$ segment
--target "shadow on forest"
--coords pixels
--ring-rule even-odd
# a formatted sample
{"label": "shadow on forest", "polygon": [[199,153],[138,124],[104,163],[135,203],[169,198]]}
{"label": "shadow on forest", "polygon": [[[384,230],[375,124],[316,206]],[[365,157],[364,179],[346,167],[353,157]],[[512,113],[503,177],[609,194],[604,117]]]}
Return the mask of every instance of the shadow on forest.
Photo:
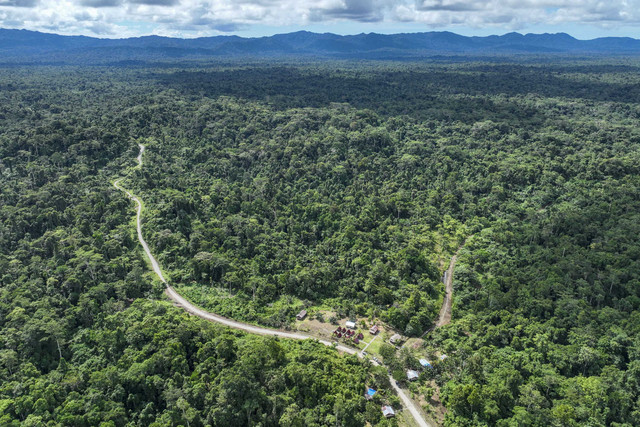
{"label": "shadow on forest", "polygon": [[531,94],[546,97],[561,97],[610,102],[640,102],[640,85],[602,82],[599,75],[606,73],[637,73],[640,68],[628,66],[596,66],[558,66],[478,65],[470,67],[451,67],[409,66],[402,69],[392,70],[386,68],[378,70],[352,68],[348,70],[326,67],[301,69],[288,67],[260,67],[236,70],[192,71],[180,71],[169,74],[153,74],[160,83],[184,93],[206,97],[229,96],[265,102],[279,109],[303,107],[320,107],[335,103],[348,103],[353,107],[370,109],[384,116],[407,115],[418,118],[454,119],[464,121],[513,118],[532,120],[532,111],[527,111],[501,99],[491,97],[496,95],[519,96]]}

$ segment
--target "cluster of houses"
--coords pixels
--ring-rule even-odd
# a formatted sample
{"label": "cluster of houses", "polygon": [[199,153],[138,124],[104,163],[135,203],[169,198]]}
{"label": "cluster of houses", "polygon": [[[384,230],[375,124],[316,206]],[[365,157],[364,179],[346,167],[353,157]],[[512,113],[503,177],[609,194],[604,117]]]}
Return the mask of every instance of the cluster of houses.
{"label": "cluster of houses", "polygon": [[[383,415],[387,418],[395,417],[395,412],[393,408],[389,405],[383,405],[381,408]],[[365,393],[365,398],[368,400],[372,400],[374,396],[377,392],[376,390],[368,387]],[[369,330],[370,334],[375,335],[379,333],[379,328],[377,325],[373,325]]]}
{"label": "cluster of houses", "polygon": [[[353,343],[358,344],[364,338],[363,334],[356,332],[357,326],[355,321],[347,321],[344,327],[338,327],[333,331],[333,335],[338,338],[353,339]],[[383,415],[387,418],[395,417],[395,411],[390,405],[383,405],[381,408]],[[406,373],[408,381],[413,381],[419,378],[419,372],[414,370],[409,369]],[[397,344],[405,339],[399,334],[394,334],[389,340],[393,345]],[[365,393],[365,398],[368,400],[372,400],[377,391],[368,387]],[[419,362],[424,369],[432,369],[432,363],[425,359],[420,359]],[[369,331],[371,335],[377,335],[380,331],[378,325],[372,325]],[[307,310],[301,310],[296,317],[299,321],[304,320],[307,315]],[[446,355],[442,355],[438,358],[443,361],[448,357]]]}
{"label": "cluster of houses", "polygon": [[339,338],[353,339],[354,344],[358,344],[365,336],[361,333],[356,333],[356,331],[352,329],[343,327],[338,327],[334,332],[333,330],[333,335]]}
{"label": "cluster of houses", "polygon": [[[387,405],[383,405],[381,409],[383,414],[386,418],[390,418],[395,416],[395,411],[391,406]],[[407,379],[409,381],[414,381],[418,379],[420,375],[418,371],[410,369],[406,371]],[[423,369],[429,369],[433,368],[431,362],[426,359],[422,358],[418,360]],[[364,397],[368,400],[372,400],[377,391],[368,387]],[[439,358],[442,362],[447,358],[447,355],[443,354]]]}

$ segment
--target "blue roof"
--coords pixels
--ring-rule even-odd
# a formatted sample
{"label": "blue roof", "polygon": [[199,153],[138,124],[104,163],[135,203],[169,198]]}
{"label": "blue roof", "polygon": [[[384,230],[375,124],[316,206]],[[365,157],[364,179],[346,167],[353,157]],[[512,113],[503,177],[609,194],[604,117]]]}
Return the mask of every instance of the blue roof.
{"label": "blue roof", "polygon": [[373,396],[377,391],[373,389],[369,388],[368,387],[367,393],[369,396]]}

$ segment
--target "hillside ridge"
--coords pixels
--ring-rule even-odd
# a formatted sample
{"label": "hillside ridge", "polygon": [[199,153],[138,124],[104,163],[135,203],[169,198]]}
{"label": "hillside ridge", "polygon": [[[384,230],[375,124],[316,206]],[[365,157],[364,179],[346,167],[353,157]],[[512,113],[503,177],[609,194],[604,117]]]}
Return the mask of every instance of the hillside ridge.
{"label": "hillside ridge", "polygon": [[626,37],[608,37],[589,40],[579,40],[565,33],[523,34],[513,32],[502,35],[480,36],[463,36],[448,31],[389,34],[365,33],[344,36],[330,33],[315,33],[304,31],[262,37],[246,38],[235,36],[218,36],[187,39],[164,37],[155,35],[131,38],[105,39],[82,36],[68,36],[25,30],[0,29],[0,62],[25,62],[98,63],[135,60],[152,61],[183,59],[193,60],[235,58],[289,58],[293,57],[345,59],[404,60],[427,58],[440,55],[459,56],[476,56],[587,55],[640,55],[640,40]]}

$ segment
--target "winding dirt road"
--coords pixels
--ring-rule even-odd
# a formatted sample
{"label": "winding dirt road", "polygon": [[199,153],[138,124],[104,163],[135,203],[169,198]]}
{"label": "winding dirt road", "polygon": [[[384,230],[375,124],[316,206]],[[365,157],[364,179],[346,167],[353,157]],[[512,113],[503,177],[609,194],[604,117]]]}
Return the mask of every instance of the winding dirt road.
{"label": "winding dirt road", "polygon": [[[120,182],[125,178],[120,178],[113,183],[115,188],[126,193],[129,198],[135,202],[137,207],[136,224],[138,238],[152,266],[153,270],[166,287],[165,292],[169,299],[188,312],[203,319],[222,324],[229,327],[255,334],[302,340],[307,339],[313,339],[325,345],[334,347],[338,350],[350,354],[357,354],[359,358],[365,357],[362,353],[355,349],[307,335],[261,327],[237,321],[208,312],[194,305],[183,297],[170,286],[164,277],[159,264],[151,252],[149,247],[142,235],[141,215],[142,211],[142,204],[139,198],[121,186]],[[390,383],[404,404],[420,427],[433,427],[422,416],[419,410],[407,395],[397,385],[394,379],[389,375]],[[142,156],[145,149],[144,145],[139,144],[140,152],[136,159],[138,163],[137,168],[142,168]],[[371,361],[375,365],[379,365],[375,361]]]}

